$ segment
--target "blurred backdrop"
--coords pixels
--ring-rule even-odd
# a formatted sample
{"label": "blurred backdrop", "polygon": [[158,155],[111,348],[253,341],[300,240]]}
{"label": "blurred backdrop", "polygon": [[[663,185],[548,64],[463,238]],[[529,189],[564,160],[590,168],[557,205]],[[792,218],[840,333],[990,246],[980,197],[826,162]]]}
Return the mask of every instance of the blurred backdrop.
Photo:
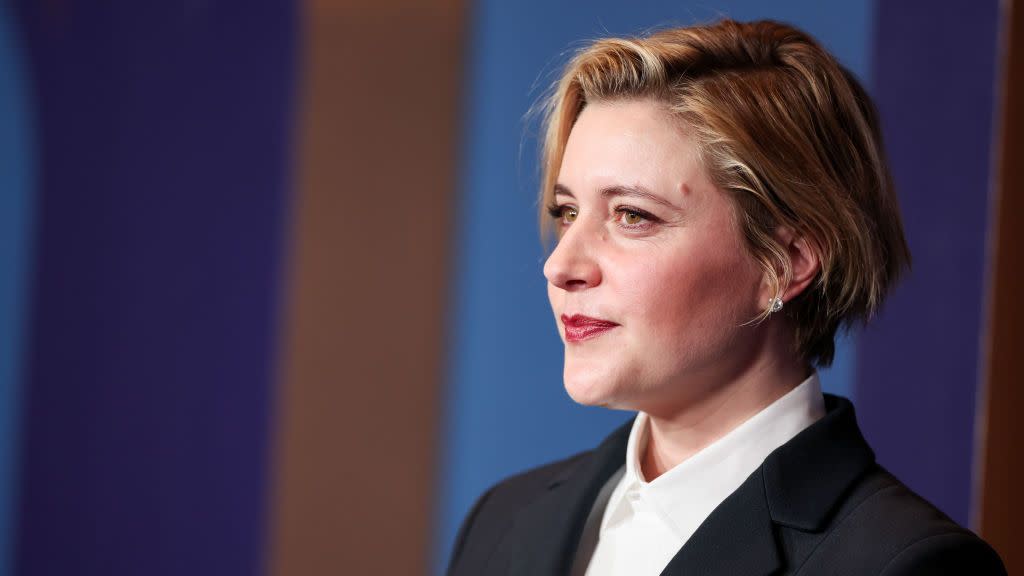
{"label": "blurred backdrop", "polygon": [[537,224],[537,118],[527,114],[576,48],[591,39],[730,17],[786,20],[812,33],[866,84],[879,106],[915,267],[871,326],[843,337],[836,364],[823,374],[825,390],[853,397],[862,427],[884,465],[959,522],[974,528],[997,547],[1012,574],[1024,561],[1010,527],[1020,514],[1022,385],[1014,363],[1024,350],[1024,235],[1014,217],[1024,214],[1024,117],[1011,103],[1024,101],[1024,10],[1018,0],[703,1],[478,0],[78,2],[71,0],[0,0],[0,575],[434,574],[442,572],[458,524],[479,493],[502,476],[594,446],[630,414],[575,406],[561,388],[561,345],[547,305]]}

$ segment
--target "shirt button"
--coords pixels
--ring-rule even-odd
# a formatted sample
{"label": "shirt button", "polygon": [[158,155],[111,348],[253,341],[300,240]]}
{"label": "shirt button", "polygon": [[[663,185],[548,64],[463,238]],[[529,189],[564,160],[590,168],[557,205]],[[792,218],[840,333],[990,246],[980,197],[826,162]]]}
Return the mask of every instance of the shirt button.
{"label": "shirt button", "polygon": [[640,500],[640,494],[636,492],[629,492],[627,495],[628,500],[631,502],[635,502]]}

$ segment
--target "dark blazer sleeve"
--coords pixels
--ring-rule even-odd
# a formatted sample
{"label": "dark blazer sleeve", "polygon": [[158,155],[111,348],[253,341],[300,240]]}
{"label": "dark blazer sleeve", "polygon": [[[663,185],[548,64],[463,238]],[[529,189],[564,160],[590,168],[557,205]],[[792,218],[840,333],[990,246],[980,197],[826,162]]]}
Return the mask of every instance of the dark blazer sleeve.
{"label": "dark blazer sleeve", "polygon": [[928,536],[917,541],[904,549],[892,559],[882,572],[882,576],[907,576],[923,574],[941,576],[980,575],[1006,575],[1005,569],[998,555],[988,544],[973,534],[960,532]]}

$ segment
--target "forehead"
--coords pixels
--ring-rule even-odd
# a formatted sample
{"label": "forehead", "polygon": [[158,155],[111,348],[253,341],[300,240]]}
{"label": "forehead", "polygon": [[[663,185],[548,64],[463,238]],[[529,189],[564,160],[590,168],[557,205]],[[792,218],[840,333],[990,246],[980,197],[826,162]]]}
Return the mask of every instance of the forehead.
{"label": "forehead", "polygon": [[707,181],[700,162],[696,144],[685,124],[670,114],[663,103],[652,100],[621,100],[588,104],[580,114],[570,133],[563,157],[558,181],[572,188],[593,188],[610,184],[629,185],[639,184],[652,187],[677,189],[684,185],[697,186]]}

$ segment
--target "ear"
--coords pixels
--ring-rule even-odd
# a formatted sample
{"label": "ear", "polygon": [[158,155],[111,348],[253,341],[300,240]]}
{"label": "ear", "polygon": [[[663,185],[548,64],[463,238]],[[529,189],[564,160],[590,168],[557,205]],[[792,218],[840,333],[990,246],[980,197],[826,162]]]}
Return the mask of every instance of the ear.
{"label": "ear", "polygon": [[[776,239],[782,247],[789,261],[791,273],[788,283],[781,286],[781,296],[783,302],[788,303],[801,294],[817,276],[820,269],[820,261],[819,252],[813,244],[805,237],[796,233],[789,227],[781,226],[773,233]],[[765,298],[766,302],[777,295],[770,294]]]}

